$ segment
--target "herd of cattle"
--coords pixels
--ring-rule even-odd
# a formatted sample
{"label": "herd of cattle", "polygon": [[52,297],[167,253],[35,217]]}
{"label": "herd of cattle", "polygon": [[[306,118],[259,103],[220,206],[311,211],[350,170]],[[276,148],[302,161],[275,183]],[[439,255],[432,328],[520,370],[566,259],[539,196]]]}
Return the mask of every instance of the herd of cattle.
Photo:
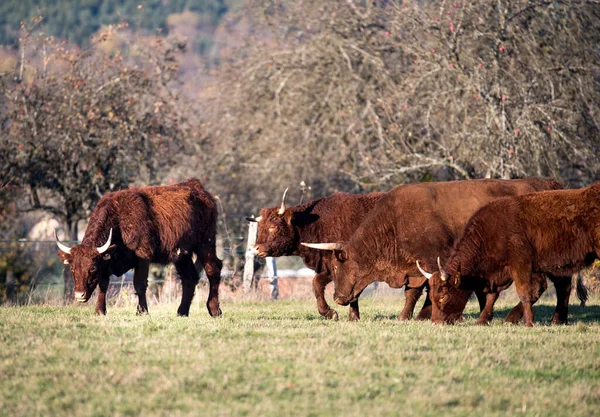
{"label": "herd of cattle", "polygon": [[[340,193],[291,207],[285,205],[285,192],[280,207],[262,209],[258,217],[246,218],[259,223],[255,252],[260,256],[300,256],[306,265],[317,273],[312,281],[319,313],[330,320],[339,316],[326,302],[324,293],[327,283],[334,281],[334,302],[350,306],[349,320],[360,319],[358,300],[364,289],[373,281],[383,281],[395,288],[405,287],[406,303],[398,319],[411,319],[418,299],[426,288],[426,300],[417,317],[440,323],[452,323],[460,319],[469,297],[474,291],[479,301],[481,312],[478,322],[486,325],[492,318],[494,304],[500,293],[514,282],[520,300],[504,321],[532,326],[534,319],[532,307],[546,288],[546,277],[552,281],[556,289],[557,303],[552,323],[559,324],[567,321],[573,274],[600,257],[600,183],[579,190],[564,190],[555,180],[534,178],[514,180],[488,179],[400,185],[385,193],[355,194]],[[222,263],[216,255],[216,233],[217,211],[215,200],[195,178],[176,185],[134,188],[106,194],[93,211],[82,244],[70,248],[57,240],[60,259],[71,268],[75,283],[75,298],[85,303],[99,286],[96,313],[106,314],[106,294],[111,274],[120,275],[133,268],[139,313],[147,312],[146,292],[149,265],[174,263],[184,291],[177,314],[187,316],[199,278],[198,269],[205,268],[210,285],[207,307],[211,317],[221,316],[218,293]],[[582,303],[588,298],[585,288],[578,278],[577,293]]]}

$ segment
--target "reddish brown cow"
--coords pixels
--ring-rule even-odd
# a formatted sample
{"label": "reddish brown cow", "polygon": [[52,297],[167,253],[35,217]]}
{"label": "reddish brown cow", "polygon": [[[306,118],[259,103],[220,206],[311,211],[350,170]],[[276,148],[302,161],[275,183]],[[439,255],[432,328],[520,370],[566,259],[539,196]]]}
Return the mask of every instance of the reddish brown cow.
{"label": "reddish brown cow", "polygon": [[481,209],[469,220],[462,238],[457,241],[446,263],[430,279],[434,303],[440,315],[437,321],[452,322],[462,313],[466,303],[466,294],[476,287],[494,295],[489,309],[490,313],[498,293],[514,282],[523,308],[524,325],[532,327],[534,319],[532,306],[546,288],[546,274],[556,285],[558,300],[552,323],[566,323],[571,285],[571,275],[599,258],[600,252],[600,210],[596,207],[600,199],[600,182],[584,189],[550,191],[502,199],[491,203]]}
{"label": "reddish brown cow", "polygon": [[557,181],[540,179],[506,180],[483,179],[478,180],[412,184],[399,186],[384,195],[364,219],[349,241],[326,245],[322,244],[316,246],[334,251],[335,258],[332,262],[335,291],[334,298],[338,304],[345,305],[356,302],[366,286],[376,280],[383,280],[392,287],[399,288],[410,282],[412,286],[420,278],[420,286],[424,287],[426,280],[419,272],[414,261],[418,259],[435,262],[436,257],[441,256],[444,260],[449,254],[453,243],[461,234],[470,216],[478,209],[490,202],[501,197],[524,194],[544,190],[561,188]]}
{"label": "reddish brown cow", "polygon": [[[187,316],[199,278],[197,267],[205,269],[210,285],[207,307],[211,317],[220,316],[218,293],[222,263],[216,255],[216,233],[217,211],[215,200],[203,187],[196,178],[171,186],[141,187],[109,193],[101,199],[91,215],[82,244],[70,248],[56,240],[60,250],[58,256],[65,264],[69,264],[75,280],[75,297],[80,302],[86,302],[98,285],[100,290],[96,307],[96,314],[106,314],[106,293],[111,273],[118,276],[134,268],[134,286],[138,299],[137,313],[147,313],[146,293],[148,272],[150,263],[165,264],[174,263],[183,287],[182,301],[178,309],[178,315]],[[194,253],[197,257],[196,265],[191,261]]]}
{"label": "reddish brown cow", "polygon": [[[280,207],[266,208],[261,209],[259,218],[246,218],[251,221],[258,221],[257,241],[254,248],[255,253],[260,257],[300,256],[306,266],[314,270],[316,274],[313,280],[313,288],[317,301],[319,313],[323,316],[330,319],[338,319],[338,314],[325,301],[324,293],[326,285],[331,282],[330,265],[332,257],[330,253],[308,248],[300,245],[301,241],[334,241],[342,239],[348,239],[360,223],[368,211],[372,209],[383,193],[358,194],[338,193],[302,204],[290,207],[285,206],[285,193]],[[357,303],[352,303],[350,307],[350,320],[356,320],[360,317]]]}

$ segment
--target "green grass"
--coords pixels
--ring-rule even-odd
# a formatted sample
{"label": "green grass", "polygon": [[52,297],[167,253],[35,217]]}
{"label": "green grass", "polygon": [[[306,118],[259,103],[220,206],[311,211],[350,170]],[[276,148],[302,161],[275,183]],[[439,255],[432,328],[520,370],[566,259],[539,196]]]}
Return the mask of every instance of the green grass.
{"label": "green grass", "polygon": [[[224,317],[212,320],[196,299],[190,318],[175,317],[176,306],[153,306],[150,316],[137,317],[132,306],[109,309],[108,317],[95,317],[91,305],[80,307],[0,307],[0,416],[108,416],[138,415],[284,416],[378,415],[395,416],[500,416],[513,415],[591,416],[600,414],[600,308],[596,299],[586,308],[571,306],[572,325],[553,327],[543,325],[552,312],[550,299],[536,309],[536,327],[504,325],[496,319],[490,327],[475,327],[473,317],[456,326],[437,326],[427,322],[396,322],[401,303],[383,298],[361,302],[362,322],[347,322],[345,308],[336,307],[342,318],[338,323],[322,320],[315,311],[314,301],[222,303]],[[507,313],[510,302],[504,301],[498,312],[499,317]],[[471,317],[475,307],[470,304]]]}

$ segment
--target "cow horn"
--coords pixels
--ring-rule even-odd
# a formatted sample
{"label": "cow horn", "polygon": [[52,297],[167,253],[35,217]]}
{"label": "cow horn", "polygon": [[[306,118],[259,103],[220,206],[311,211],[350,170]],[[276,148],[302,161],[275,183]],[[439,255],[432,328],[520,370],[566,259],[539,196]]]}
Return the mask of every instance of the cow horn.
{"label": "cow horn", "polygon": [[98,253],[101,254],[105,252],[109,247],[111,243],[112,237],[112,227],[110,230],[108,239],[105,244],[97,248]]}
{"label": "cow horn", "polygon": [[311,248],[325,250],[342,250],[343,248],[343,244],[341,243],[301,243],[301,245]]}
{"label": "cow horn", "polygon": [[287,187],[283,194],[281,205],[281,206],[278,213],[279,215],[283,215],[286,209],[285,201],[286,195],[288,191],[289,187],[288,189]]}
{"label": "cow horn", "polygon": [[260,222],[262,220],[262,216],[260,216],[255,218],[253,217],[246,217],[246,220],[252,222]]}
{"label": "cow horn", "polygon": [[440,274],[440,279],[445,282],[447,279],[447,274],[446,272],[441,265],[440,259],[438,256],[437,261],[438,267]]}
{"label": "cow horn", "polygon": [[63,252],[67,254],[70,254],[71,248],[61,243],[58,237],[57,231],[55,228],[55,235],[56,243],[59,249]]}
{"label": "cow horn", "polygon": [[419,261],[417,259],[416,263],[417,267],[420,272],[425,278],[429,280],[433,275],[432,273],[429,273],[424,270],[420,267]]}

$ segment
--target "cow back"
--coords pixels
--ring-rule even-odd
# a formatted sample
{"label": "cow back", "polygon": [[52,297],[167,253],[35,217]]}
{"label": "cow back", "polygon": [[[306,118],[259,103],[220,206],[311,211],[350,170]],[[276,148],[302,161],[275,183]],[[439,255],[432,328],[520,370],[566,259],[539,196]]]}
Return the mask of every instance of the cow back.
{"label": "cow back", "polygon": [[412,184],[396,187],[379,200],[377,205],[366,217],[347,246],[359,264],[363,265],[365,269],[377,270],[392,286],[400,286],[405,284],[407,275],[423,278],[416,269],[414,261],[418,259],[425,265],[431,268],[435,267],[438,255],[445,261],[448,256],[455,240],[460,237],[469,219],[478,209],[499,198],[530,193],[546,189],[557,189],[560,185],[555,180],[536,179],[496,180],[491,179]]}

